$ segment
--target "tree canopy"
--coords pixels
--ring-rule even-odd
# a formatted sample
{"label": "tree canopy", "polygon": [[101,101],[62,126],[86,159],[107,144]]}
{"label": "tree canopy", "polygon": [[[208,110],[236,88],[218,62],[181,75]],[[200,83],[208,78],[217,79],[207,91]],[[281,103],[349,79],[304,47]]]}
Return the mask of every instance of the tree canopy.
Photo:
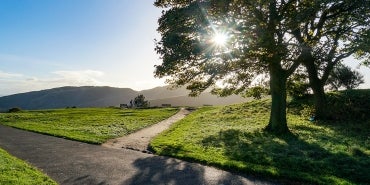
{"label": "tree canopy", "polygon": [[130,103],[132,107],[143,108],[145,108],[149,106],[149,102],[145,100],[145,96],[142,94],[140,94],[133,99],[135,100],[131,100],[131,102]]}
{"label": "tree canopy", "polygon": [[[343,5],[336,2],[349,3],[349,1],[325,0],[262,0],[256,1],[246,0],[156,0],[155,5],[164,9],[162,15],[158,21],[159,25],[158,30],[162,37],[156,44],[155,49],[162,59],[162,64],[156,66],[155,77],[169,77],[167,82],[175,86],[186,86],[191,91],[190,95],[196,95],[209,88],[221,95],[226,95],[243,93],[254,84],[254,81],[258,76],[268,74],[270,89],[272,100],[270,119],[267,129],[277,133],[283,133],[288,131],[286,120],[286,83],[288,78],[297,68],[301,64],[310,59],[317,63],[321,61],[314,57],[322,59],[325,55],[324,51],[317,55],[312,48],[323,41],[321,37],[331,38],[330,29],[326,32],[322,32],[317,29],[305,29],[309,27],[326,28],[333,27],[334,21],[327,24],[320,19],[320,15],[324,14],[327,20],[338,14],[342,16],[342,10],[336,10]],[[314,35],[318,35],[312,41],[306,40]],[[367,42],[361,42],[363,46]],[[323,43],[323,48],[327,45]],[[316,73],[320,69],[315,69]]]}
{"label": "tree canopy", "polygon": [[307,16],[297,18],[296,27],[293,33],[299,44],[302,48],[301,63],[306,67],[310,84],[315,96],[315,106],[317,118],[325,118],[326,102],[324,88],[333,68],[345,58],[353,55],[365,64],[369,64],[370,40],[370,0],[323,0],[317,1],[306,1],[303,9],[301,6],[299,11],[307,11]]}
{"label": "tree canopy", "polygon": [[361,75],[358,71],[354,70],[353,70],[349,67],[342,64],[340,64],[335,66],[330,75],[327,81],[327,83],[331,89],[336,90],[336,91],[342,87],[346,88],[347,89],[352,89],[357,88],[360,84],[364,83],[363,75]]}
{"label": "tree canopy", "polygon": [[[168,8],[159,20],[159,26],[158,31],[162,34],[162,38],[157,44],[156,51],[162,56],[163,64],[156,66],[155,75],[159,77],[170,76],[169,83],[173,85],[186,85],[193,95],[197,95],[206,89],[213,86],[218,82],[223,88],[223,93],[229,94],[243,92],[259,74],[268,73],[268,66],[274,62],[290,75],[298,65],[298,62],[292,62],[298,57],[299,49],[293,36],[289,31],[288,25],[280,22],[291,14],[287,4],[267,1],[233,1],[229,0],[221,1],[172,1],[158,0],[155,4],[161,7]],[[214,41],[219,35],[223,35],[225,44],[220,44]]]}

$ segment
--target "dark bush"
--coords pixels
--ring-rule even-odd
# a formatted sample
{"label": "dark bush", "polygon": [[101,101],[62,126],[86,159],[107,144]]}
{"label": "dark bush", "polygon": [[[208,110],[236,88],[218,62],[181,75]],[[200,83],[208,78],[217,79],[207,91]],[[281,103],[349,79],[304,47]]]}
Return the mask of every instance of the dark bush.
{"label": "dark bush", "polygon": [[[327,112],[327,118],[334,120],[370,120],[370,89],[358,89],[356,90],[348,90],[332,92],[327,93],[326,95],[328,107],[330,108]],[[306,97],[303,99],[293,99],[288,105],[288,112],[295,114],[301,114],[306,111],[305,108],[313,106],[313,100],[314,100],[312,95]],[[303,115],[306,117],[308,115]]]}
{"label": "dark bush", "polygon": [[21,108],[15,107],[10,109],[7,111],[10,113],[18,112],[22,111]]}
{"label": "dark bush", "polygon": [[335,120],[365,120],[370,119],[370,113],[369,115],[370,107],[370,90],[364,89],[360,89],[358,90],[348,90],[336,92],[332,92],[327,94],[328,107],[331,107],[328,111],[329,117]]}

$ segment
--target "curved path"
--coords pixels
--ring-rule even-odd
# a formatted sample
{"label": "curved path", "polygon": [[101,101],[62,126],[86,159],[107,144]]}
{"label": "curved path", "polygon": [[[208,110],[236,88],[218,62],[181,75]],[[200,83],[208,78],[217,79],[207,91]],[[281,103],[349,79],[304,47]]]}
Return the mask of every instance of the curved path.
{"label": "curved path", "polygon": [[182,119],[188,114],[190,113],[190,111],[183,108],[178,112],[178,113],[169,118],[149,127],[140,130],[134,133],[122,137],[109,140],[105,143],[101,145],[109,148],[114,148],[119,149],[123,148],[128,149],[145,152],[146,153],[151,153],[147,150],[150,142],[153,137],[162,132],[170,127],[170,125]]}
{"label": "curved path", "polygon": [[171,158],[154,155],[131,150],[109,148],[98,145],[93,145],[30,132],[0,125],[0,147],[6,150],[11,154],[30,163],[43,171],[53,179],[62,185],[122,185],[131,185],[135,184],[142,185],[209,185],[229,184],[237,185],[248,184],[252,185],[257,184],[272,184],[272,183],[238,175],[210,167]]}

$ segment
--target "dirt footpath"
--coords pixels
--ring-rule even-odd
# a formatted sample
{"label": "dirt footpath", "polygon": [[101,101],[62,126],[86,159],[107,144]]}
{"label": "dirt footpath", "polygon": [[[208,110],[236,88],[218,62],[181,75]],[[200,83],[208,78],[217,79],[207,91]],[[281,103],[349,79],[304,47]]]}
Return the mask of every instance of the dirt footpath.
{"label": "dirt footpath", "polygon": [[136,132],[126,136],[109,140],[105,143],[101,145],[105,147],[111,148],[122,149],[120,148],[128,149],[145,152],[145,153],[149,153],[148,148],[148,146],[152,138],[170,127],[170,125],[182,119],[188,114],[190,113],[190,111],[183,108],[178,112],[178,113],[169,118],[149,127],[140,130]]}

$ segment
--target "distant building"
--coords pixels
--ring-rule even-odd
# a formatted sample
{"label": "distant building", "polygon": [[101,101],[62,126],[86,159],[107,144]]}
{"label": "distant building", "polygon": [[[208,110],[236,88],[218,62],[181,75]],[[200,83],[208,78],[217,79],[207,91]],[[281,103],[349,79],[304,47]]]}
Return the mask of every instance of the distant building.
{"label": "distant building", "polygon": [[162,104],[162,107],[171,107],[173,105],[169,104]]}

